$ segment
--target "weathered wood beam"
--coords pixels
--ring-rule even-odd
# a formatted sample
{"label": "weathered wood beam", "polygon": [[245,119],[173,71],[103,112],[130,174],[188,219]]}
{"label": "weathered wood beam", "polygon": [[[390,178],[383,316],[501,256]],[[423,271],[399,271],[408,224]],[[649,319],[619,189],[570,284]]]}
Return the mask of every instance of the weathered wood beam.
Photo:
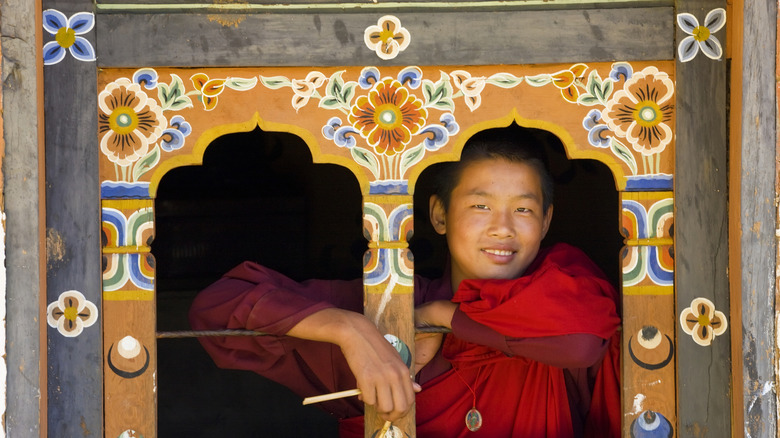
{"label": "weathered wood beam", "polygon": [[777,349],[776,339],[775,260],[775,231],[777,227],[775,212],[775,199],[777,111],[775,67],[777,19],[777,2],[735,2],[735,8],[741,8],[743,28],[741,54],[741,70],[735,73],[741,76],[741,89],[732,91],[741,93],[742,112],[732,117],[741,117],[740,126],[741,159],[732,165],[739,166],[740,186],[739,235],[731,236],[739,242],[742,308],[742,404],[744,419],[743,431],[745,437],[777,437],[776,371],[774,363]]}
{"label": "weathered wood beam", "polygon": [[[101,235],[100,220],[100,200],[97,163],[100,149],[98,145],[96,108],[97,104],[97,73],[94,61],[79,61],[68,52],[63,60],[55,64],[43,66],[45,123],[45,176],[47,244],[49,248],[46,270],[46,303],[55,303],[63,292],[77,290],[98,309],[98,321],[74,337],[65,337],[57,329],[46,327],[48,334],[48,426],[52,436],[103,436],[103,374],[102,327],[103,311],[101,307],[102,281],[100,250]],[[43,0],[43,9],[56,9],[69,18],[75,13],[92,11],[91,0]],[[82,35],[94,46],[94,32]],[[45,32],[44,43],[53,41],[54,37]]]}
{"label": "weathered wood beam", "polygon": [[[710,59],[700,53],[690,62],[677,62],[677,138],[675,184],[675,274],[678,317],[697,297],[711,300],[717,310],[729,316],[728,259],[728,171],[727,61]],[[730,343],[727,335],[715,338],[709,346],[701,346],[682,331],[678,320],[677,361],[678,403],[678,437],[731,437],[730,410]],[[726,1],[685,0],[677,2],[677,13],[692,13],[702,24],[709,11],[719,7],[726,7]],[[689,36],[677,27],[677,42]],[[725,44],[725,28],[714,35]]]}
{"label": "weathered wood beam", "polygon": [[394,60],[382,61],[364,44],[364,30],[371,25],[376,25],[380,13],[359,12],[339,14],[100,14],[96,29],[99,67],[178,66],[241,66],[428,65],[434,60],[437,65],[513,64],[611,61],[668,60],[674,58],[674,15],[671,7],[649,8],[515,11],[488,11],[417,13],[395,13],[411,36],[411,45]]}
{"label": "weathered wood beam", "polygon": [[45,411],[41,394],[47,391],[42,385],[41,373],[45,373],[45,348],[41,341],[42,266],[41,218],[43,206],[39,204],[42,175],[39,165],[40,123],[40,101],[38,91],[40,72],[37,62],[39,58],[41,29],[35,22],[39,3],[26,0],[16,0],[0,3],[0,30],[2,49],[2,104],[4,155],[2,162],[3,186],[3,208],[5,268],[3,272],[3,302],[5,306],[3,313],[7,338],[3,369],[8,375],[2,382],[7,408],[4,412],[4,430],[9,436],[44,437]]}

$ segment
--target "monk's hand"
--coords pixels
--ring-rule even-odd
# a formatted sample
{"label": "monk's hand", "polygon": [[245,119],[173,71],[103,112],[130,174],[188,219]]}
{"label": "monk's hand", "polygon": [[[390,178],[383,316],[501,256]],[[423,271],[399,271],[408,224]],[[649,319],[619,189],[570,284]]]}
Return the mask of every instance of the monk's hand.
{"label": "monk's hand", "polygon": [[440,347],[443,339],[443,333],[419,333],[415,335],[415,352],[414,373],[415,375],[434,358]]}
{"label": "monk's hand", "polygon": [[415,393],[420,391],[420,386],[413,382],[410,371],[396,350],[384,337],[371,322],[362,315],[355,313],[357,317],[351,322],[352,330],[346,330],[338,343],[357,381],[358,387],[361,391],[360,399],[366,404],[375,406],[377,412],[381,418],[387,421],[394,421],[406,414],[411,408],[415,399]]}
{"label": "monk's hand", "polygon": [[416,326],[434,326],[439,327],[452,328],[452,319],[458,305],[448,300],[437,300],[423,304],[415,309],[415,322]]}

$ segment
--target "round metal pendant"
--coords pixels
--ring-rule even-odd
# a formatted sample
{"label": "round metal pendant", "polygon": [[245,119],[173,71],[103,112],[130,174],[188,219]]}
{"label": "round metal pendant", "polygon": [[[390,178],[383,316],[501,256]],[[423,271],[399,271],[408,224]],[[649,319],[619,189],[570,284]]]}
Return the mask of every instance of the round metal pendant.
{"label": "round metal pendant", "polygon": [[482,417],[480,413],[476,408],[472,408],[467,414],[465,418],[465,422],[467,427],[470,431],[475,432],[481,428],[482,424]]}

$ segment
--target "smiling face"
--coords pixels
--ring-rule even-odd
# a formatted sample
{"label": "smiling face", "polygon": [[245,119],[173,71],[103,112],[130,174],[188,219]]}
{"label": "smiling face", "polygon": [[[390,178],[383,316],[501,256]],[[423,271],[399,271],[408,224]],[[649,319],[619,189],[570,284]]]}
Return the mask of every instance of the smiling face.
{"label": "smiling face", "polygon": [[430,203],[430,215],[433,226],[437,233],[446,235],[451,257],[452,283],[455,290],[463,279],[508,279],[520,277],[537,255],[542,240],[548,230],[552,214],[552,205],[544,212],[540,175],[533,167],[525,163],[496,158],[474,161],[462,169],[458,183],[452,191],[447,210],[439,197],[433,196]]}

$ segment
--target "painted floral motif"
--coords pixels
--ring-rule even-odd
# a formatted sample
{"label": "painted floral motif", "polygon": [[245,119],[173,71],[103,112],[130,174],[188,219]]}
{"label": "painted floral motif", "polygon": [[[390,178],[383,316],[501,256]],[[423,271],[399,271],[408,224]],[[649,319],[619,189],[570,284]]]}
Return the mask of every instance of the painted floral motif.
{"label": "painted floral motif", "polygon": [[368,48],[376,52],[377,56],[384,60],[394,59],[398,54],[406,49],[410,43],[410,33],[401,24],[399,19],[394,16],[388,15],[382,17],[378,20],[377,25],[368,26],[364,33],[364,41]]}
{"label": "painted floral motif", "polygon": [[[261,83],[270,90],[290,87],[293,91],[292,105],[297,111],[314,99],[319,100],[318,107],[338,111],[347,117],[332,116],[322,128],[322,136],[334,142],[337,146],[349,149],[352,158],[360,165],[369,170],[376,180],[371,183],[371,193],[406,193],[406,182],[402,179],[408,169],[421,160],[427,151],[435,151],[446,145],[450,137],[459,131],[459,126],[452,113],[455,109],[452,86],[450,76],[442,72],[438,81],[424,78],[420,68],[412,66],[401,70],[396,77],[382,77],[377,67],[367,67],[362,70],[356,81],[343,80],[344,71],[338,71],[327,78],[319,72],[309,72],[304,80],[292,79],[281,76],[260,78]],[[433,111],[442,111],[438,122],[433,122]]]}
{"label": "painted floral motif", "polygon": [[690,307],[683,310],[680,316],[680,323],[682,328],[685,333],[691,335],[694,341],[701,346],[709,346],[712,342],[715,336],[721,335],[726,331],[728,324],[724,313],[716,310],[714,304],[709,300],[705,298],[696,298],[692,302]]}
{"label": "painted floral motif", "polygon": [[82,36],[93,29],[95,22],[94,13],[80,12],[73,15],[69,18],[60,11],[53,9],[48,9],[42,12],[43,28],[56,39],[46,43],[43,48],[43,57],[44,65],[50,65],[62,62],[68,50],[74,58],[81,61],[95,61],[96,53],[90,42]]}
{"label": "painted floral motif", "polygon": [[689,13],[681,13],[677,15],[677,22],[681,30],[689,35],[680,41],[678,48],[678,55],[680,62],[687,62],[693,59],[698,53],[700,48],[703,54],[712,59],[717,60],[722,57],[723,51],[720,42],[713,34],[722,29],[726,22],[726,11],[720,7],[709,12],[705,18],[704,24],[700,25],[697,18],[693,15]]}
{"label": "painted floral motif", "polygon": [[[116,182],[103,182],[104,190],[107,184],[135,184],[141,176],[156,166],[160,161],[162,152],[171,152],[183,148],[187,136],[192,132],[192,126],[180,115],[175,115],[168,121],[164,114],[165,111],[178,111],[193,106],[191,95],[199,92],[185,93],[184,83],[179,76],[172,74],[170,83],[160,82],[157,72],[150,68],[136,70],[132,79],[120,78],[109,84],[98,96],[98,130],[100,137],[101,152],[116,166]],[[157,100],[147,92],[156,92]]]}
{"label": "painted floral motif", "polygon": [[517,77],[508,73],[499,73],[486,77],[473,77],[469,72],[461,70],[457,70],[450,73],[454,85],[459,91],[452,96],[454,98],[462,95],[467,106],[473,113],[481,104],[481,94],[487,84],[498,86],[502,88],[513,88],[522,83],[523,77]]}
{"label": "painted floral motif", "polygon": [[162,137],[160,145],[164,152],[171,152],[176,150],[182,148],[185,142],[185,139],[192,131],[191,125],[180,115],[176,115],[170,119],[170,128],[163,131]]}
{"label": "painted floral motif", "polygon": [[[594,147],[606,149],[627,165],[631,174],[628,178],[634,189],[648,185],[662,189],[671,184],[671,176],[659,173],[661,154],[673,138],[672,128],[674,83],[667,74],[652,66],[635,73],[629,63],[619,62],[613,64],[609,75],[603,79],[598,71],[580,63],[556,72],[520,77],[507,73],[498,73],[488,76],[474,76],[466,70],[443,72],[438,80],[423,78],[421,69],[413,67],[404,68],[396,78],[382,76],[376,67],[364,67],[357,81],[344,81],[342,70],[326,78],[316,71],[309,73],[305,79],[291,79],[281,76],[260,78],[263,85],[270,89],[293,88],[293,107],[297,110],[308,104],[311,99],[319,99],[318,107],[340,111],[348,116],[346,121],[341,117],[331,117],[322,128],[322,135],[340,147],[348,148],[356,162],[371,171],[378,182],[400,179],[411,166],[421,160],[426,150],[435,150],[444,146],[459,129],[455,117],[456,99],[461,97],[471,112],[481,107],[481,95],[488,85],[511,89],[524,83],[534,87],[555,86],[565,101],[580,106],[593,107],[583,119],[583,128],[588,131],[588,143]],[[438,123],[431,123],[434,110],[443,111]],[[628,144],[643,158],[641,169]],[[424,135],[423,143],[414,146],[414,138]],[[361,148],[361,137],[373,150]]]}
{"label": "painted floral motif", "polygon": [[403,151],[417,132],[425,125],[428,112],[423,106],[423,101],[410,94],[408,89],[404,87],[396,79],[386,78],[374,86],[367,96],[359,96],[348,116],[349,123],[362,135],[378,154],[384,154],[390,156]]}
{"label": "painted floral motif", "polygon": [[85,298],[83,294],[75,290],[71,290],[62,293],[57,300],[48,305],[47,310],[47,322],[52,328],[56,328],[63,336],[70,337],[75,337],[79,335],[85,327],[89,327],[97,321],[98,315],[98,311],[96,306]]}
{"label": "painted floral motif", "polygon": [[577,103],[580,93],[580,89],[578,86],[581,82],[588,67],[586,64],[579,63],[574,65],[568,69],[557,72],[552,74],[552,82],[555,87],[560,89],[562,97],[570,103]]}
{"label": "painted floral motif", "polygon": [[243,91],[251,89],[257,84],[257,78],[251,78],[247,79],[241,78],[227,78],[223,79],[219,78],[211,79],[204,73],[197,73],[190,78],[195,90],[195,94],[200,94],[200,99],[206,111],[212,111],[216,106],[218,101],[217,96],[221,94],[225,88],[229,88],[239,91]]}
{"label": "painted floral motif", "polygon": [[610,129],[604,124],[602,122],[601,110],[595,109],[591,109],[583,120],[583,126],[588,132],[588,140],[590,145],[599,148],[609,148],[612,138]]}
{"label": "painted floral motif", "polygon": [[98,132],[101,137],[100,146],[102,153],[106,155],[109,160],[122,167],[128,167],[146,155],[150,147],[159,139],[167,125],[167,120],[162,112],[162,108],[142,90],[139,84],[130,82],[128,78],[121,78],[109,84],[98,96]]}
{"label": "painted floral motif", "polygon": [[656,67],[648,67],[641,71],[634,73],[632,77],[625,82],[623,89],[616,92],[606,104],[601,116],[608,126],[617,136],[625,137],[635,150],[645,157],[660,154],[673,139],[673,134],[670,123],[673,112],[672,97],[674,93],[674,84],[667,74],[659,71]]}
{"label": "painted floral motif", "polygon": [[467,106],[472,112],[481,106],[481,94],[484,89],[488,79],[484,77],[472,77],[470,73],[462,70],[456,70],[451,73],[454,85],[464,96],[464,100]]}
{"label": "painted floral motif", "polygon": [[297,111],[308,103],[311,97],[318,96],[317,89],[323,85],[324,85],[327,79],[321,72],[313,71],[308,74],[305,79],[301,80],[297,79],[292,79],[291,83],[291,87],[294,93],[292,100],[292,106]]}

